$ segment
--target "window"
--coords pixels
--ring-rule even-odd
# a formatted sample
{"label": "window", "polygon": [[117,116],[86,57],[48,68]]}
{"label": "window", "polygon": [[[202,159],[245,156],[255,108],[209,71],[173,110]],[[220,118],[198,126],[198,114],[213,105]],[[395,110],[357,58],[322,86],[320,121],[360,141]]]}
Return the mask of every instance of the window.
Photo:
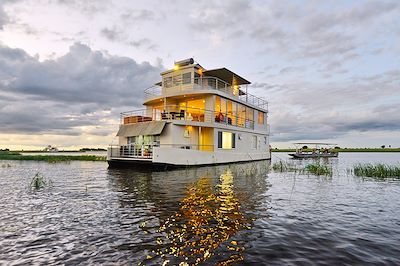
{"label": "window", "polygon": [[246,107],[246,122],[245,127],[248,128],[254,128],[254,109],[250,108],[251,107]]}
{"label": "window", "polygon": [[264,124],[264,112],[260,111],[258,111],[258,123],[260,124]]}
{"label": "window", "polygon": [[252,147],[253,149],[257,149],[257,137],[258,136],[254,135],[252,137]]}
{"label": "window", "polygon": [[172,87],[172,77],[168,77],[164,78],[164,87],[167,88]]}
{"label": "window", "polygon": [[186,73],[182,74],[182,84],[190,84],[191,82],[191,72]]}
{"label": "window", "polygon": [[177,76],[173,76],[173,86],[176,86],[181,85],[182,80],[182,76],[180,75],[175,75]]}
{"label": "window", "polygon": [[230,149],[235,148],[235,133],[229,132],[223,132],[219,131],[218,134],[218,148],[226,149]]}

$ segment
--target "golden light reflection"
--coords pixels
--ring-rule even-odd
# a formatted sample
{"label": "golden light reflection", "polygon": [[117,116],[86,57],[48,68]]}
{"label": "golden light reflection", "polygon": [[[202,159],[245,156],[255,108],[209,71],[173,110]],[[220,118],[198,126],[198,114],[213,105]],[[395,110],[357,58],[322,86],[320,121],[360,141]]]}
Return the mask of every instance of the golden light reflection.
{"label": "golden light reflection", "polygon": [[234,178],[231,171],[228,169],[221,174],[217,185],[215,186],[211,183],[212,179],[208,176],[201,177],[198,181],[187,189],[186,196],[180,202],[180,206],[179,211],[167,218],[161,225],[158,231],[163,237],[160,237],[156,240],[158,248],[153,251],[155,256],[150,256],[149,259],[159,256],[163,259],[166,266],[172,263],[175,265],[196,265],[211,259],[213,260],[213,264],[222,265],[227,265],[243,260],[243,254],[244,248],[240,241],[232,239],[235,234],[244,229],[250,229],[250,219],[248,219],[242,214],[240,204],[235,194],[233,182]]}

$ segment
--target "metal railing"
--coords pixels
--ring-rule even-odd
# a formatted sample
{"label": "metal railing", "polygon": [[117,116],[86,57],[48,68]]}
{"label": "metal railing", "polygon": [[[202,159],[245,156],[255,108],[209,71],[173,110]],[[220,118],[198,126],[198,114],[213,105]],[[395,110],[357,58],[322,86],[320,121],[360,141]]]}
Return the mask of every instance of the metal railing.
{"label": "metal railing", "polygon": [[135,110],[121,113],[121,124],[131,124],[152,121],[164,121],[179,120],[199,122],[218,123],[252,129],[254,129],[254,119],[246,118],[246,114],[240,115],[234,114],[231,112],[224,112],[200,108],[188,107],[187,106],[183,107],[178,105],[167,105],[159,108],[143,109]]}
{"label": "metal railing", "polygon": [[[247,85],[237,86],[231,85],[220,79],[215,77],[202,77],[200,78],[194,78],[189,82],[181,80],[175,81],[169,85],[164,87],[156,85],[153,86],[144,90],[146,100],[147,99],[163,96],[163,95],[168,96],[169,94],[182,93],[199,90],[216,90],[221,91],[231,96],[236,97],[241,101],[248,103],[263,109],[267,110],[268,106],[268,102],[260,97],[247,93]],[[240,91],[244,92],[246,93],[240,96]]]}
{"label": "metal railing", "polygon": [[215,145],[208,145],[186,144],[161,144],[157,143],[147,144],[138,144],[132,143],[134,144],[120,145],[110,145],[109,148],[111,158],[127,158],[148,159],[152,159],[153,155],[153,147],[166,147],[182,149],[187,149],[207,151],[213,151]]}

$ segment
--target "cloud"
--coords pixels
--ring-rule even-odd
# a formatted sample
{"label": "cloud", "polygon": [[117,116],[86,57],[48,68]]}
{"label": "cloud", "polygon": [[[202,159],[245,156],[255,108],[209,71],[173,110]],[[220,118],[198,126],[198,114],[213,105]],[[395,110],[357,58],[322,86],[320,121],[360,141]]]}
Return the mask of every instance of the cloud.
{"label": "cloud", "polygon": [[100,34],[104,37],[111,41],[122,41],[126,39],[123,32],[124,31],[118,30],[115,26],[111,28],[105,28],[101,29]]}
{"label": "cloud", "polygon": [[[396,29],[392,26],[397,24],[400,5],[399,1],[372,1],[351,3],[330,8],[325,5],[317,5],[313,3],[278,1],[271,1],[260,3],[256,3],[252,1],[238,0],[239,1],[216,2],[204,2],[191,13],[192,22],[190,28],[211,37],[210,32],[217,33],[227,40],[245,39],[249,38],[257,42],[260,48],[260,53],[278,53],[293,59],[313,59],[328,60],[334,56],[340,58],[355,54],[357,50],[370,44],[372,39]],[[387,26],[387,31],[383,32],[381,28]],[[231,14],[241,14],[239,18]],[[242,34],[234,34],[238,32]]]}
{"label": "cloud", "polygon": [[[35,57],[31,57],[23,49],[14,49],[4,46],[0,46],[0,84],[1,108],[0,124],[4,125],[1,132],[57,132],[61,134],[78,134],[77,127],[95,125],[101,118],[118,119],[118,112],[123,110],[123,108],[130,109],[140,106],[143,98],[143,90],[159,80],[161,69],[153,66],[146,62],[140,64],[131,58],[114,56],[110,55],[106,52],[94,51],[87,46],[76,42],[65,55],[58,58],[41,62]],[[103,110],[113,110],[113,112],[104,113]]]}
{"label": "cloud", "polygon": [[270,102],[270,122],[272,126],[272,141],[292,141],[340,138],[355,132],[396,132],[400,131],[400,104],[399,106],[400,96],[398,92],[400,76],[399,71],[387,71],[376,76],[362,77],[344,82],[339,82],[320,84],[305,83],[287,84],[256,84],[257,90],[263,90],[268,93]]}
{"label": "cloud", "polygon": [[129,42],[130,45],[134,47],[140,49],[138,48],[143,48],[149,50],[156,50],[158,46],[151,41],[151,40],[147,38],[143,38],[136,41],[133,41]]}
{"label": "cloud", "polygon": [[2,30],[5,24],[7,24],[9,20],[8,16],[4,10],[3,6],[0,3],[0,30]]}

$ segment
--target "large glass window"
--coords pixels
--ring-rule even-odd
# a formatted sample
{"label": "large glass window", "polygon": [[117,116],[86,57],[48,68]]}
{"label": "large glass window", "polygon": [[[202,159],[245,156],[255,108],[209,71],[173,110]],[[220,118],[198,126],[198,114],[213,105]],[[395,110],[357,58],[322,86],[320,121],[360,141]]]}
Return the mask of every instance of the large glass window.
{"label": "large glass window", "polygon": [[238,103],[234,102],[232,104],[232,125],[237,125],[237,104]]}
{"label": "large glass window", "polygon": [[218,134],[218,148],[226,149],[230,149],[235,148],[235,134],[236,133],[219,131]]}
{"label": "large glass window", "polygon": [[173,76],[173,86],[177,86],[181,85],[182,79],[182,75],[175,75],[177,76]]}
{"label": "large glass window", "polygon": [[167,88],[172,87],[172,77],[165,77],[164,80],[164,87]]}
{"label": "large glass window", "polygon": [[258,111],[258,123],[260,124],[264,124],[264,112],[260,111]]}
{"label": "large glass window", "polygon": [[242,127],[246,126],[245,125],[246,113],[246,109],[244,105],[240,104],[238,104],[238,125]]}
{"label": "large glass window", "polygon": [[253,128],[254,124],[254,109],[250,108],[251,107],[246,107],[246,123],[245,127],[248,128]]}
{"label": "large glass window", "polygon": [[182,74],[182,84],[190,84],[191,82],[191,74],[193,73],[189,72],[187,73]]}

